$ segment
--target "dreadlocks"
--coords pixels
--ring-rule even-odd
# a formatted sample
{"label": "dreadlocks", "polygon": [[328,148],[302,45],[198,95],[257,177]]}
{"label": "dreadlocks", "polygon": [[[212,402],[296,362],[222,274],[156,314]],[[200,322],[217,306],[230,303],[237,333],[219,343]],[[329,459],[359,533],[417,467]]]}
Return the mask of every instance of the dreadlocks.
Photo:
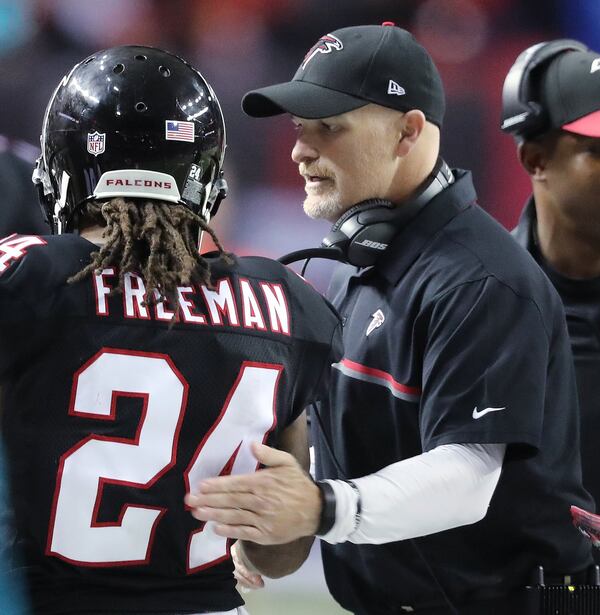
{"label": "dreadlocks", "polygon": [[114,266],[119,269],[119,285],[115,290],[123,290],[124,275],[128,272],[140,273],[145,282],[146,292],[145,301],[152,303],[165,298],[176,304],[177,287],[197,283],[212,286],[208,261],[200,255],[197,245],[198,228],[209,233],[222,256],[229,262],[229,256],[222,247],[215,233],[202,218],[185,207],[157,201],[136,202],[116,198],[102,203],[90,202],[81,209],[80,219],[107,226],[102,234],[106,241],[99,251],[91,254],[92,260],[86,267],[69,279],[69,283],[78,282],[91,273]]}

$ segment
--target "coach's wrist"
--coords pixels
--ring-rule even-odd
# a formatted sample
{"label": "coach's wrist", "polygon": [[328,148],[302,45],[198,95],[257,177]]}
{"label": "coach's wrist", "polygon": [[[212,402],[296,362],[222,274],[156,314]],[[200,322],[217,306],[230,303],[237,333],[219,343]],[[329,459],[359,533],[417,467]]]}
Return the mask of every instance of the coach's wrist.
{"label": "coach's wrist", "polygon": [[[331,544],[336,544],[349,540],[360,524],[362,509],[360,489],[351,481],[339,480],[324,480],[317,483],[324,495],[321,516],[321,523],[317,535],[322,540]],[[330,522],[333,516],[333,523]]]}
{"label": "coach's wrist", "polygon": [[322,536],[330,532],[334,525],[336,520],[336,500],[335,493],[331,484],[327,481],[315,481],[320,493],[320,501],[321,505],[318,525],[314,535],[318,536]]}

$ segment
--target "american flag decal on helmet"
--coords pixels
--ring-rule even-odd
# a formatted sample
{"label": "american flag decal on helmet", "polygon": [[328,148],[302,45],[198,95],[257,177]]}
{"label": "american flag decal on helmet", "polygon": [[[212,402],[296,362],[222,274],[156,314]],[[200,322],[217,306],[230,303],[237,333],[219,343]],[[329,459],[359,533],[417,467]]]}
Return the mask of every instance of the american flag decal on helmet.
{"label": "american flag decal on helmet", "polygon": [[301,68],[304,69],[308,63],[317,53],[328,54],[335,50],[335,51],[339,51],[343,49],[343,43],[336,37],[331,34],[328,34],[321,37],[313,47],[308,52],[304,58]]}

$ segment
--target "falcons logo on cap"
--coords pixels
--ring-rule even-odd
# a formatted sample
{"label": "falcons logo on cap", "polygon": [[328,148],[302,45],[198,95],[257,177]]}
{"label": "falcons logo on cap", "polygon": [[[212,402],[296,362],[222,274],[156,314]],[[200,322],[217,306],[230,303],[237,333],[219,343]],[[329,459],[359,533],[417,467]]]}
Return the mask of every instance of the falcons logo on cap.
{"label": "falcons logo on cap", "polygon": [[304,69],[308,63],[317,53],[328,54],[334,50],[338,51],[343,49],[343,44],[339,39],[331,34],[327,34],[319,39],[315,45],[309,50],[304,59],[301,68]]}

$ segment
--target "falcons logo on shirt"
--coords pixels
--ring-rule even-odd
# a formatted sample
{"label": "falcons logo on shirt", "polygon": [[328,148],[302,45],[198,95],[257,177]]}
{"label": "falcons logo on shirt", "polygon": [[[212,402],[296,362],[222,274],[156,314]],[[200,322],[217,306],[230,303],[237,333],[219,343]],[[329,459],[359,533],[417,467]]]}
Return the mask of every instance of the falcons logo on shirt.
{"label": "falcons logo on shirt", "polygon": [[331,34],[327,34],[319,39],[315,45],[309,50],[304,59],[301,68],[304,69],[308,63],[317,53],[328,54],[335,50],[339,51],[343,49],[343,44],[339,39]]}
{"label": "falcons logo on shirt", "polygon": [[385,320],[385,316],[383,312],[379,309],[372,314],[372,319],[368,326],[366,332],[366,336],[369,336],[375,329],[379,328],[383,324]]}

